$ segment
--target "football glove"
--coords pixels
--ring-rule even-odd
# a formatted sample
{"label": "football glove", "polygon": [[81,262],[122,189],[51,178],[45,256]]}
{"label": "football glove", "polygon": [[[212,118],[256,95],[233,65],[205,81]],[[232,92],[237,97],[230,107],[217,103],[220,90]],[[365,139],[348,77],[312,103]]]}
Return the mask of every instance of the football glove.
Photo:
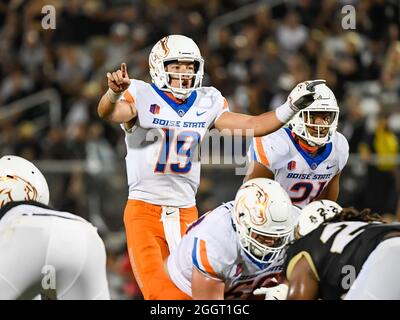
{"label": "football glove", "polygon": [[303,109],[308,107],[314,100],[318,98],[318,97],[315,91],[315,85],[323,84],[327,81],[320,79],[316,80],[311,80],[302,82],[296,85],[296,86],[290,93],[288,97],[287,101],[291,109],[295,112],[297,112]]}
{"label": "football glove", "polygon": [[272,287],[262,287],[255,290],[254,290],[253,294],[256,295],[265,295],[265,300],[286,300],[288,292],[288,285],[284,284],[279,284],[279,285]]}

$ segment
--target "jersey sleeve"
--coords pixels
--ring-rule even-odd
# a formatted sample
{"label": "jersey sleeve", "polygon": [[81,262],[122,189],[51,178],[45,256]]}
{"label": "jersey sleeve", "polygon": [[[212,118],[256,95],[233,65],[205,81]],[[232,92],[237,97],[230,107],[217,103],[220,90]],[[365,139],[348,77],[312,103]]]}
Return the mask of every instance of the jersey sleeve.
{"label": "jersey sleeve", "polygon": [[131,83],[129,87],[125,90],[123,95],[117,100],[120,101],[125,101],[129,103],[135,103],[137,94],[136,95],[137,89],[137,85],[136,80],[132,79],[130,79],[131,81]]}
{"label": "jersey sleeve", "polygon": [[[137,89],[137,85],[136,80],[132,79],[130,79],[131,81],[131,83],[127,90],[125,90],[124,94],[117,100],[120,101],[125,101],[129,103],[135,103],[135,107],[137,108],[136,103],[136,99],[137,93],[136,95]],[[129,133],[133,132],[132,131],[132,128],[128,129],[125,125],[125,123],[121,123],[120,126],[124,132]]]}
{"label": "jersey sleeve", "polygon": [[338,163],[339,171],[342,171],[346,164],[348,160],[349,156],[349,145],[347,139],[341,134],[338,135],[338,140],[337,151],[339,155],[339,160],[338,158],[339,165]]}
{"label": "jersey sleeve", "polygon": [[269,169],[273,172],[281,167],[282,159],[287,155],[289,151],[289,147],[286,141],[278,135],[278,132],[265,136],[253,138],[253,140],[250,146],[248,153],[248,161],[256,161],[260,163]]}
{"label": "jersey sleeve", "polygon": [[213,87],[212,93],[215,106],[216,110],[216,114],[213,123],[215,123],[223,113],[228,112],[230,111],[227,99],[223,96],[222,95],[220,91],[214,88]]}
{"label": "jersey sleeve", "polygon": [[211,238],[206,239],[198,237],[195,237],[194,240],[192,252],[192,263],[201,273],[207,277],[218,280],[225,281],[227,277],[226,271],[228,271],[229,261],[229,254],[222,248],[221,244],[219,244]]}

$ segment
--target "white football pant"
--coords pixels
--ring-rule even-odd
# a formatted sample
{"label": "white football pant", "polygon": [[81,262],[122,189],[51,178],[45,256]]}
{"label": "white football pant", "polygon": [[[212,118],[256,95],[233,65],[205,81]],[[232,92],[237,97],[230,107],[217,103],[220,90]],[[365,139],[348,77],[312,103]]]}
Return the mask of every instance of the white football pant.
{"label": "white football pant", "polygon": [[104,245],[95,228],[91,224],[76,220],[61,217],[49,216],[21,216],[10,220],[0,231],[0,299],[31,299],[47,290],[55,289],[57,299],[110,299],[106,274],[106,254]]}
{"label": "white football pant", "polygon": [[400,264],[400,237],[394,237],[380,243],[370,254],[366,261],[365,261],[359,274],[355,280],[345,298],[347,300],[400,300],[400,271],[397,269]]}

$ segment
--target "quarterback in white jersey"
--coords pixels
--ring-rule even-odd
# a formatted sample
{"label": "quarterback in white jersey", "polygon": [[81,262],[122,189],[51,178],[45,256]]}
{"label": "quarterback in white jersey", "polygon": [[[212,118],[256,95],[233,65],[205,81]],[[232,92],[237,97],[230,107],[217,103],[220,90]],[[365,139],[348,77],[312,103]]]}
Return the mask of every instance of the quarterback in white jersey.
{"label": "quarterback in white jersey", "polygon": [[288,128],[283,128],[273,133],[260,138],[254,138],[248,153],[248,157],[251,162],[249,172],[246,178],[263,177],[274,179],[279,182],[288,193],[294,205],[302,208],[315,199],[325,199],[336,201],[339,193],[339,184],[340,174],[346,164],[349,154],[349,148],[347,140],[343,135],[336,131],[339,113],[339,109],[332,91],[324,84],[319,84],[315,88],[318,97],[310,106],[299,112],[289,123]]}
{"label": "quarterback in white jersey", "polygon": [[292,233],[297,213],[293,208],[287,194],[278,183],[268,179],[259,178],[248,181],[239,190],[234,201],[224,204],[203,216],[190,226],[177,249],[170,255],[166,262],[169,277],[176,286],[188,296],[194,299],[248,299],[252,297],[254,289],[266,285],[277,285],[282,269],[284,249]]}
{"label": "quarterback in white jersey", "polygon": [[187,208],[195,205],[195,196],[200,180],[200,161],[193,156],[205,134],[215,123],[223,113],[229,111],[227,102],[218,90],[212,87],[202,87],[193,92],[185,102],[180,104],[154,85],[138,80],[131,80],[131,84],[120,99],[129,100],[131,96],[135,97],[137,112],[137,119],[133,127],[128,129],[122,125],[126,133],[125,137],[127,149],[126,164],[127,168],[129,191],[129,199],[141,200],[152,204]]}
{"label": "quarterback in white jersey", "polygon": [[32,299],[40,295],[50,299],[82,299],[86,300],[101,299],[109,299],[109,294],[106,273],[106,255],[104,245],[97,232],[96,228],[82,218],[70,213],[57,211],[48,207],[49,197],[49,192],[46,180],[39,170],[31,162],[16,156],[5,156],[0,159],[0,300],[9,299]]}
{"label": "quarterback in white jersey", "polygon": [[240,130],[241,134],[247,134],[246,130],[253,130],[255,136],[261,136],[277,130],[297,112],[311,104],[314,100],[313,85],[321,80],[310,81],[311,87],[303,83],[295,87],[288,97],[287,102],[274,111],[255,116],[229,112],[228,103],[218,90],[212,87],[201,87],[204,73],[204,62],[197,44],[191,39],[181,35],[171,35],[163,38],[155,44],[149,56],[149,65],[152,84],[129,78],[125,62],[118,71],[107,74],[109,90],[102,97],[98,106],[98,113],[101,118],[121,124],[125,132],[127,151],[126,161],[129,190],[129,197],[125,208],[124,219],[131,264],[137,281],[145,299],[159,299],[168,298],[159,287],[155,274],[163,269],[163,260],[177,245],[188,224],[196,220],[198,216],[195,204],[195,197],[200,179],[200,164],[195,152],[209,128],[214,127],[219,130]]}

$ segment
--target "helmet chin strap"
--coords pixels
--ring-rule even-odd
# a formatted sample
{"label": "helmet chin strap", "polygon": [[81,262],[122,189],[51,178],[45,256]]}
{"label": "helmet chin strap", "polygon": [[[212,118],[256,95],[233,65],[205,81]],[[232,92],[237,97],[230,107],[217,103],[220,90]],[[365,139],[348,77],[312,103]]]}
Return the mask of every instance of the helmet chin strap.
{"label": "helmet chin strap", "polygon": [[174,91],[169,88],[165,86],[159,90],[161,90],[165,92],[171,99],[172,99],[180,100],[175,102],[182,103],[187,99],[187,95],[174,92]]}
{"label": "helmet chin strap", "polygon": [[321,146],[312,141],[307,141],[307,144],[312,147],[319,147]]}
{"label": "helmet chin strap", "polygon": [[327,143],[323,143],[319,144],[311,140],[309,140],[308,142],[307,140],[307,143],[310,147],[314,147],[318,148],[322,147]]}
{"label": "helmet chin strap", "polygon": [[183,94],[174,92],[173,90],[169,90],[170,93],[176,98],[180,100],[184,100],[183,101],[187,99],[188,95],[189,94]]}

